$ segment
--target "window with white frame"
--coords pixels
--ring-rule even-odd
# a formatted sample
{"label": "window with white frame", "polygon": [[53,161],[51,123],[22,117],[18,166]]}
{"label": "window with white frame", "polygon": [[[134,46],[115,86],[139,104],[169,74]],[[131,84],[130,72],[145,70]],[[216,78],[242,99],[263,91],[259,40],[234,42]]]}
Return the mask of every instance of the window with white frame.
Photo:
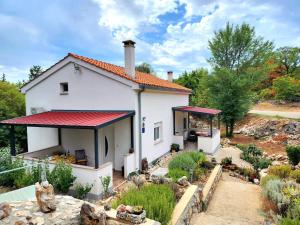
{"label": "window with white frame", "polygon": [[154,124],[154,143],[158,143],[158,142],[162,141],[162,122],[158,122]]}

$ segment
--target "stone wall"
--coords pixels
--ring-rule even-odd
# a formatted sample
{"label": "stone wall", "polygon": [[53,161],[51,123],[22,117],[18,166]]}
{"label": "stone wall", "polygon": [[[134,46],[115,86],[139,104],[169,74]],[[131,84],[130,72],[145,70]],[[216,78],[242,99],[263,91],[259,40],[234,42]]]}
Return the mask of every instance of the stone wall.
{"label": "stone wall", "polygon": [[[104,209],[102,206],[95,205],[69,196],[61,196],[57,195],[56,198],[57,209],[53,212],[49,213],[43,213],[40,211],[36,201],[29,201],[9,203],[11,210],[10,215],[4,219],[0,220],[0,225],[27,225],[31,224],[38,225],[77,225],[81,224],[80,211],[83,203],[87,203],[94,207],[96,214]],[[122,223],[116,219],[116,210],[112,209],[105,212],[108,217],[112,218],[112,220],[108,220],[108,225],[128,225],[128,223]],[[146,218],[146,222],[142,225],[160,225],[160,223]]]}
{"label": "stone wall", "polygon": [[222,173],[222,167],[219,165],[217,165],[212,172],[202,191],[198,186],[194,185],[189,186],[189,187],[176,205],[176,206],[173,212],[171,221],[171,225],[188,225],[192,217],[193,213],[199,213],[202,211],[206,210],[207,207],[217,185],[217,184],[221,177]]}

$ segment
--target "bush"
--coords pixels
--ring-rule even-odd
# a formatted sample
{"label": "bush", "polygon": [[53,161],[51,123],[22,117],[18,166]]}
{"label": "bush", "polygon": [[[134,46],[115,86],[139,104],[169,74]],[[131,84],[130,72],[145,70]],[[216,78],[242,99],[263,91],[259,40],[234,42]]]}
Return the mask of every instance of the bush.
{"label": "bush", "polygon": [[300,170],[298,169],[299,170],[295,170],[291,171],[290,176],[293,180],[294,178],[297,183],[300,183]]}
{"label": "bush", "polygon": [[291,167],[288,165],[280,165],[276,166],[271,166],[268,171],[270,175],[271,174],[277,176],[280,178],[285,179],[283,178],[288,178],[290,174],[291,170]]}
{"label": "bush", "polygon": [[288,76],[277,77],[273,82],[273,86],[276,93],[276,94],[275,98],[279,100],[284,100],[295,101],[299,100],[300,96],[300,80],[298,80],[292,77]]}
{"label": "bush", "polygon": [[294,165],[297,165],[300,161],[300,145],[296,146],[288,146],[286,149],[287,154],[290,162]]}
{"label": "bush", "polygon": [[284,218],[280,221],[280,225],[300,225],[300,219],[294,219],[288,218]]}
{"label": "bush", "polygon": [[108,196],[109,192],[109,186],[111,179],[111,177],[109,176],[102,176],[104,177],[100,177],[100,179],[103,189],[105,197],[106,196]]}
{"label": "bush", "polygon": [[173,143],[172,145],[171,143],[171,150],[175,150],[177,153],[180,149],[180,145],[178,144]]}
{"label": "bush", "polygon": [[185,153],[187,154],[195,161],[198,166],[200,166],[206,161],[207,161],[205,154],[202,152],[190,151],[192,152]]}
{"label": "bush", "polygon": [[172,177],[173,182],[177,182],[178,179],[184,176],[188,177],[189,179],[189,173],[187,171],[177,168],[172,168],[174,169],[170,169],[168,173],[168,175],[171,179]]}
{"label": "bush", "polygon": [[84,185],[80,184],[76,184],[75,187],[75,197],[79,199],[85,199],[87,195],[91,190],[93,186],[92,184],[88,184]]}
{"label": "bush", "polygon": [[222,159],[221,162],[222,165],[231,165],[232,163],[232,157],[226,157]]}
{"label": "bush", "polygon": [[255,170],[268,168],[272,163],[273,162],[269,159],[265,158],[256,158],[252,164]]}
{"label": "bush", "polygon": [[49,181],[54,187],[57,192],[66,193],[70,190],[69,189],[73,184],[76,178],[72,173],[72,167],[62,161],[56,164],[49,177]]}
{"label": "bush", "polygon": [[287,217],[289,218],[296,219],[300,219],[300,199],[299,197],[298,200],[299,202],[293,203],[289,208],[287,213]]}
{"label": "bush", "polygon": [[261,90],[259,94],[259,99],[266,100],[274,99],[275,95],[276,94],[274,89],[270,88],[266,88],[266,89]]}
{"label": "bush", "polygon": [[190,170],[194,171],[195,167],[196,169],[197,164],[189,154],[183,153],[176,156],[170,161],[168,166],[169,170],[176,169],[181,169],[187,171],[189,173]]}
{"label": "bush", "polygon": [[147,213],[147,217],[154,220],[159,221],[163,225],[167,225],[171,218],[172,213],[174,208],[176,199],[172,190],[170,186],[166,185],[158,185],[152,184],[150,185],[144,185],[138,190],[134,188],[129,190],[129,191],[122,194],[120,198],[112,202],[112,207],[116,209],[118,205],[123,204],[127,205],[136,206],[140,205],[143,206]]}
{"label": "bush", "polygon": [[263,188],[265,187],[267,183],[271,180],[279,180],[279,177],[274,175],[269,174],[269,175],[266,176],[261,179],[260,183]]}

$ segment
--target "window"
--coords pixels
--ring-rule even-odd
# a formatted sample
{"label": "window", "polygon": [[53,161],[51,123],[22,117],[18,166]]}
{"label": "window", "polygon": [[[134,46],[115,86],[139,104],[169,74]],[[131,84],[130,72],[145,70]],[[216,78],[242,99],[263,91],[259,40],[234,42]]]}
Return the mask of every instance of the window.
{"label": "window", "polygon": [[162,141],[162,122],[157,122],[159,123],[155,123],[154,126],[154,143],[157,143]]}
{"label": "window", "polygon": [[69,83],[64,82],[66,83],[60,83],[60,93],[63,94],[68,94],[68,89],[69,91],[68,84]]}

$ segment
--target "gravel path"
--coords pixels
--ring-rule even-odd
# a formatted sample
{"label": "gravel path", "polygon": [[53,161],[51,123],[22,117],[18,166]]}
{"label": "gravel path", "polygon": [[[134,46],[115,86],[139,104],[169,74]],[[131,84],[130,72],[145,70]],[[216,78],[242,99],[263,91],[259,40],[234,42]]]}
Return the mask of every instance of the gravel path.
{"label": "gravel path", "polygon": [[227,173],[223,173],[222,177],[218,185],[211,201],[208,207],[207,211],[199,214],[194,214],[191,221],[191,225],[250,225],[263,224],[263,218],[260,213],[260,186],[248,183],[240,180],[236,178],[230,177]]}
{"label": "gravel path", "polygon": [[291,112],[279,111],[257,110],[250,110],[249,113],[256,114],[264,115],[269,116],[278,116],[287,118],[300,119],[300,112]]}

